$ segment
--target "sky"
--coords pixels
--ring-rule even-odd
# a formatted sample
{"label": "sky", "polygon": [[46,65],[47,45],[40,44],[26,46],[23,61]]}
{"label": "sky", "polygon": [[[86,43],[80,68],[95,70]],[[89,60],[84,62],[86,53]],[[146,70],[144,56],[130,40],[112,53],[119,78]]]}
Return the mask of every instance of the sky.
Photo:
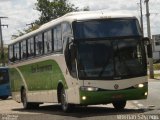
{"label": "sky", "polygon": [[[25,25],[33,22],[38,19],[38,18],[40,14],[39,12],[35,10],[35,3],[38,1],[36,0],[0,0],[0,17],[4,16],[9,18],[5,19],[2,19],[2,24],[8,24],[8,28],[2,26],[3,38],[5,44],[9,44],[11,41],[11,35],[19,33],[16,31],[21,30],[22,30],[28,27],[30,27]],[[130,13],[140,18],[139,5],[139,0],[70,0],[68,1],[76,6],[76,7],[83,8],[86,6],[89,6],[90,10],[94,10],[92,11],[99,10],[104,10],[114,12]],[[152,35],[156,34],[160,34],[160,0],[150,0],[150,10],[151,16],[150,14],[151,26],[151,31]],[[144,27],[144,31],[145,35],[147,35],[146,18],[145,16],[146,12],[145,7],[144,0],[142,0],[143,4],[143,13]]]}

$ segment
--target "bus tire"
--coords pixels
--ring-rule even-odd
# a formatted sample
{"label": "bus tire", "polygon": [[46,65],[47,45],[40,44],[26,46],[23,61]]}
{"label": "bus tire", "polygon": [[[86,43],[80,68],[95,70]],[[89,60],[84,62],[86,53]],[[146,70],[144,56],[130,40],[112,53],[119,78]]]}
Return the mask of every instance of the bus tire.
{"label": "bus tire", "polygon": [[68,103],[66,95],[65,90],[63,87],[61,90],[61,95],[60,93],[61,99],[61,106],[63,111],[66,112],[70,112],[71,110],[71,104]]}
{"label": "bus tire", "polygon": [[22,89],[21,94],[21,100],[23,104],[24,109],[34,109],[39,107],[39,104],[38,103],[34,103],[28,102],[27,98],[26,91],[25,89]]}
{"label": "bus tire", "polygon": [[125,100],[123,101],[115,101],[112,103],[115,109],[118,110],[123,110],[124,109],[126,105],[126,101]]}

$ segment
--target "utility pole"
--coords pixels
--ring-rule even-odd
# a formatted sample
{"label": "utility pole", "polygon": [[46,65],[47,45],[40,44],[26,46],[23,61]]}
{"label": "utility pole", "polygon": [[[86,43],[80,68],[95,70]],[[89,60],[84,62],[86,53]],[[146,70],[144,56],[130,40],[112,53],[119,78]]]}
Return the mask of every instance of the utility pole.
{"label": "utility pole", "polygon": [[1,19],[7,18],[9,17],[0,17],[0,44],[1,50],[0,48],[1,52],[0,50],[1,54],[1,56],[0,57],[2,61],[2,66],[5,66],[4,53],[3,41],[2,30],[2,26],[7,26],[8,28],[8,25],[2,25],[1,23]]}
{"label": "utility pole", "polygon": [[140,16],[141,25],[142,35],[144,36],[143,23],[143,18],[142,5],[142,0],[140,0],[140,12],[141,18]]}
{"label": "utility pole", "polygon": [[[147,30],[148,38],[150,39],[150,43],[152,47],[153,46],[153,42],[151,38],[151,34],[150,23],[150,19],[149,6],[149,0],[145,0],[146,6],[146,11],[147,25]],[[149,64],[149,68],[150,78],[153,79],[154,77],[153,64],[153,58],[148,58]]]}

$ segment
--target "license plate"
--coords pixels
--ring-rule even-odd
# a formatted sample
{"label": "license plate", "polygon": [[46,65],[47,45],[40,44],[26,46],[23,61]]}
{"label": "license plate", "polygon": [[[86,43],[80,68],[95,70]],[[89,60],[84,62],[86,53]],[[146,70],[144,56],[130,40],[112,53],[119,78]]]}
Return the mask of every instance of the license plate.
{"label": "license plate", "polygon": [[113,95],[112,98],[115,99],[120,99],[124,98],[124,95],[119,94],[117,95]]}

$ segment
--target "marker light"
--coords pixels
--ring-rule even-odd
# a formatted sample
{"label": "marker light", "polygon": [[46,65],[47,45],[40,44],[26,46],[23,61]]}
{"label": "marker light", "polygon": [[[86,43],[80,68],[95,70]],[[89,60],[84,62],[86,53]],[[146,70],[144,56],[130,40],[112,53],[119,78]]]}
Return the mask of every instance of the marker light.
{"label": "marker light", "polygon": [[142,88],[148,84],[146,83],[140,83],[142,84],[138,84],[133,87],[137,88]]}
{"label": "marker light", "polygon": [[95,87],[83,86],[79,88],[83,91],[98,91],[98,88]]}

